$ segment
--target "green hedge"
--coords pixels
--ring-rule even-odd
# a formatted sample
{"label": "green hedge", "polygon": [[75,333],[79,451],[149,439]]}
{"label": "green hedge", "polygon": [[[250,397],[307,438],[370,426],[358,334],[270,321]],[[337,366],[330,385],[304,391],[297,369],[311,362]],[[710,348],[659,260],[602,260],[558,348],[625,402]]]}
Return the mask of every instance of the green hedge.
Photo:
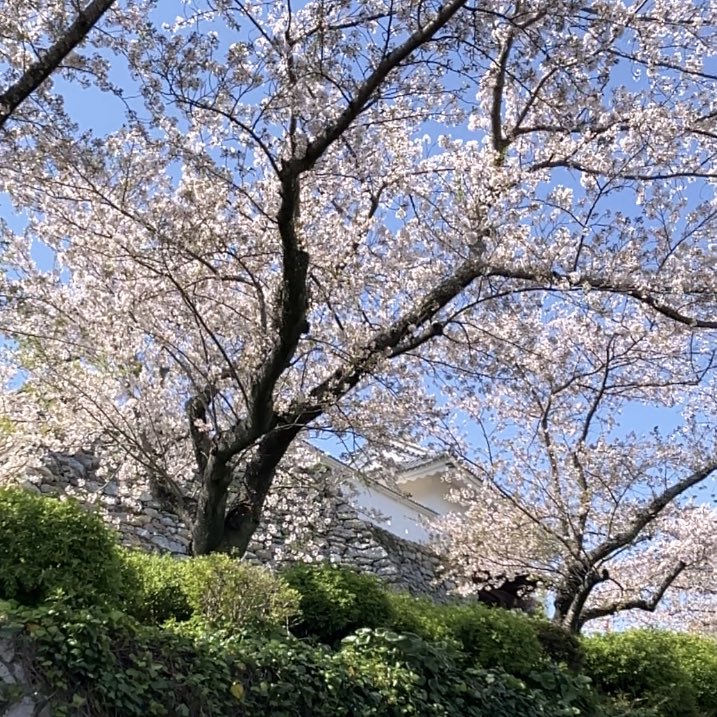
{"label": "green hedge", "polygon": [[445,618],[451,607],[438,604],[426,598],[417,598],[405,593],[394,593],[389,596],[393,610],[393,618],[390,624],[391,629],[400,633],[412,633],[430,641],[439,641],[460,647],[451,630]]}
{"label": "green hedge", "polygon": [[702,717],[717,717],[717,639],[702,636],[678,633],[672,635],[676,657],[688,677],[695,696],[698,711]]}
{"label": "green hedge", "polygon": [[29,609],[6,603],[0,606],[0,623],[4,637],[13,635],[21,650],[33,657],[33,673],[40,681],[41,693],[49,696],[53,717],[152,717],[232,714],[231,709],[237,705],[230,691],[233,680],[220,643],[200,643],[156,626],[142,626],[122,612],[94,607],[75,611],[60,603]]}
{"label": "green hedge", "polygon": [[[333,566],[294,565],[281,577],[220,554],[182,560],[118,549],[112,533],[97,516],[72,503],[7,488],[0,491],[0,599],[10,600],[0,608],[0,633],[24,643],[48,694],[53,693],[53,714],[133,717],[253,715],[257,714],[374,717],[407,715],[449,717],[567,717],[717,717],[717,642],[700,637],[640,629],[579,640],[543,620],[471,603],[443,605],[386,590],[377,579]],[[590,687],[590,679],[610,700],[601,699]],[[287,627],[312,640],[299,640],[287,634]],[[584,658],[586,674],[575,674]]]}
{"label": "green hedge", "polygon": [[133,587],[127,593],[125,610],[143,623],[159,625],[169,620],[180,622],[191,619],[210,629],[242,630],[256,629],[268,632],[274,629],[287,629],[299,615],[299,594],[284,581],[267,569],[247,564],[223,554],[181,559],[166,555],[153,555],[135,551],[125,551],[125,582]]}
{"label": "green hedge", "polygon": [[168,717],[225,717],[288,716],[337,717],[555,717],[599,715],[582,707],[592,702],[585,685],[563,676],[559,689],[540,689],[503,672],[464,667],[449,654],[415,636],[403,636],[387,631],[364,630],[345,640],[338,651],[293,638],[239,637],[222,630],[197,637],[154,626],[143,626],[120,612],[96,608],[77,611],[60,604],[31,609],[6,604],[0,607],[0,627],[5,637],[12,636],[33,659],[33,671],[41,681],[41,692],[50,696],[54,717]]}
{"label": "green hedge", "polygon": [[313,565],[298,563],[284,570],[282,576],[300,595],[301,620],[294,627],[295,634],[304,637],[314,637],[327,644],[332,644],[359,628],[389,626],[393,619],[393,609],[388,593],[379,580],[372,576],[359,573],[348,568],[325,564]]}
{"label": "green hedge", "polygon": [[71,500],[61,500],[13,488],[0,491],[0,598],[31,605],[58,599],[70,600],[78,605],[105,604],[123,609],[145,624],[160,624],[167,620],[182,621],[193,619],[210,628],[243,629],[286,629],[298,614],[299,594],[266,569],[241,563],[225,555],[214,555],[184,560],[123,549],[118,546],[115,533],[97,516]]}
{"label": "green hedge", "polygon": [[150,554],[135,550],[127,550],[123,552],[124,570],[124,580],[127,587],[123,609],[143,623],[148,624],[159,625],[169,620],[181,622],[190,619],[195,612],[191,604],[184,585],[184,561],[169,555]]}
{"label": "green hedge", "polygon": [[532,621],[528,616],[498,608],[493,608],[478,604],[443,607],[446,622],[451,633],[461,646],[464,652],[480,666],[501,668],[512,674],[524,676],[537,669],[546,661]]}
{"label": "green hedge", "polygon": [[98,515],[89,512],[73,501],[46,497],[16,488],[0,488],[0,598],[17,600],[25,604],[34,605],[63,595],[72,597],[77,603],[117,602],[122,588],[123,568],[114,533],[106,526]]}
{"label": "green hedge", "polygon": [[359,628],[388,628],[398,633],[412,633],[428,641],[439,642],[463,652],[467,663],[480,667],[503,669],[511,674],[525,675],[544,664],[548,656],[539,642],[536,621],[525,615],[477,604],[441,605],[428,600],[388,591],[376,578],[358,573],[348,568],[329,565],[296,564],[281,574],[300,594],[301,619],[294,628],[295,634],[302,637],[313,637],[327,644],[332,644]]}
{"label": "green hedge", "polygon": [[516,675],[523,676],[544,665],[549,657],[542,647],[538,637],[535,620],[523,614],[473,603],[465,604],[437,604],[427,599],[416,598],[403,594],[395,594],[390,597],[394,611],[394,618],[390,625],[393,630],[404,633],[413,633],[427,640],[447,643],[461,650],[471,663],[484,668],[499,668]]}
{"label": "green hedge", "polygon": [[717,642],[710,638],[644,629],[594,636],[584,640],[586,656],[585,671],[602,691],[630,704],[654,708],[661,717],[714,717],[717,713]]}

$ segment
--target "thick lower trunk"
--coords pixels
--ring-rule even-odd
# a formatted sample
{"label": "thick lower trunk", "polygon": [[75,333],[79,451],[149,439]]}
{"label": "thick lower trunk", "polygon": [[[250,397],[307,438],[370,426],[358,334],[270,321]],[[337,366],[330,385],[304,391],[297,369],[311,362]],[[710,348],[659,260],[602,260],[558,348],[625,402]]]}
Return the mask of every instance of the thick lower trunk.
{"label": "thick lower trunk", "polygon": [[554,610],[553,621],[563,627],[569,630],[570,617],[573,611],[572,607],[575,599],[580,590],[583,576],[578,568],[573,567],[568,572],[561,585],[557,588],[554,603]]}
{"label": "thick lower trunk", "polygon": [[[245,553],[260,522],[265,501],[273,483],[277,467],[292,442],[301,429],[299,425],[277,427],[260,440],[255,453],[242,472],[232,478],[227,467],[223,469],[227,472],[214,475],[205,474],[193,531],[192,553],[198,555],[214,552],[229,552],[241,556]],[[230,484],[236,484],[236,494],[231,504],[227,509]]]}
{"label": "thick lower trunk", "polygon": [[589,595],[590,590],[586,590],[582,589],[569,599],[563,594],[564,601],[560,608],[557,607],[558,600],[556,600],[556,609],[554,619],[555,622],[565,629],[574,634],[579,634],[583,624],[582,615],[582,611]]}
{"label": "thick lower trunk", "polygon": [[554,604],[555,610],[553,621],[575,634],[579,634],[585,622],[583,615],[587,601],[595,586],[609,578],[606,571],[600,572],[593,568],[582,565],[575,565],[569,570],[568,575],[563,584],[557,590]]}
{"label": "thick lower trunk", "polygon": [[[222,540],[218,548],[219,551],[230,553],[241,556],[246,552],[253,536],[260,524],[263,505],[268,488],[262,499],[256,496],[251,500],[245,500],[231,508],[224,521],[224,528]],[[270,487],[272,480],[268,481]]]}
{"label": "thick lower trunk", "polygon": [[223,538],[223,530],[229,487],[231,481],[230,468],[225,464],[219,464],[210,460],[201,478],[202,483],[192,527],[192,553],[197,556],[216,551]]}

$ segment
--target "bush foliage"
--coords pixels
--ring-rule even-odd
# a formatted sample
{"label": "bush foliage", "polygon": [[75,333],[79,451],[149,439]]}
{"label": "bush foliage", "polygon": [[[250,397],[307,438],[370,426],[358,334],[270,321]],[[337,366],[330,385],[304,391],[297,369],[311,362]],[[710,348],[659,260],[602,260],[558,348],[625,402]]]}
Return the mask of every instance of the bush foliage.
{"label": "bush foliage", "polygon": [[127,583],[134,582],[135,589],[127,599],[127,611],[142,622],[159,625],[169,620],[180,622],[191,618],[209,629],[244,630],[251,628],[267,631],[289,627],[299,613],[299,594],[283,580],[266,569],[241,562],[227,555],[217,554],[180,560],[167,555],[161,556],[128,551],[125,557],[129,575]]}
{"label": "bush foliage", "polygon": [[632,705],[654,708],[661,717],[714,717],[717,713],[717,641],[708,638],[647,629],[593,636],[584,641],[586,653],[585,670],[600,690]]}
{"label": "bush foliage", "polygon": [[682,634],[672,634],[675,652],[679,663],[687,675],[693,690],[699,714],[705,717],[717,717],[717,640],[696,635]]}
{"label": "bush foliage", "polygon": [[32,606],[61,595],[70,596],[79,603],[117,602],[122,586],[122,564],[114,534],[105,525],[99,516],[89,512],[73,501],[46,497],[16,488],[2,488],[0,494],[0,598],[17,600]]}
{"label": "bush foliage", "polygon": [[288,568],[281,575],[300,595],[301,618],[294,630],[297,635],[314,637],[327,644],[332,644],[359,628],[366,627],[378,627],[390,625],[393,618],[393,609],[387,592],[378,579],[344,567],[325,564],[311,565],[298,563]]}
{"label": "bush foliage", "polygon": [[546,621],[477,604],[439,604],[386,590],[377,579],[335,566],[294,565],[281,576],[221,554],[182,560],[120,549],[100,518],[71,503],[14,490],[0,490],[0,638],[14,640],[25,652],[45,694],[51,695],[53,716],[195,717],[311,715],[315,717],[568,717],[717,717],[717,640],[650,630],[636,630],[579,640]]}
{"label": "bush foliage", "polygon": [[499,667],[519,676],[524,676],[541,666],[545,659],[531,619],[523,614],[477,604],[468,604],[443,608],[447,625],[452,635],[460,644],[464,653],[474,660],[477,665],[484,667]]}
{"label": "bush foliage", "polygon": [[544,654],[551,660],[559,664],[565,665],[569,670],[577,672],[582,669],[585,657],[584,651],[580,638],[562,627],[543,619],[536,619],[531,622]]}
{"label": "bush foliage", "polygon": [[542,650],[535,627],[536,621],[523,614],[477,604],[454,604],[438,605],[427,599],[416,598],[403,594],[390,595],[395,615],[389,627],[397,632],[415,634],[429,641],[441,641],[459,649],[470,664],[482,667],[499,668],[516,675],[525,675],[544,664],[548,659],[548,654]]}
{"label": "bush foliage", "polygon": [[125,570],[124,576],[128,589],[125,595],[124,609],[144,624],[160,625],[169,620],[181,622],[189,619],[195,614],[184,586],[184,569],[183,562],[168,555],[149,554],[133,550],[128,550],[123,553]]}
{"label": "bush foliage", "polygon": [[4,604],[3,630],[33,653],[43,693],[52,695],[53,714],[57,717],[107,717],[120,714],[124,717],[230,717],[310,715],[314,717],[504,717],[557,717],[590,713],[577,710],[585,688],[549,693],[501,671],[462,667],[450,654],[415,636],[403,636],[383,630],[363,630],[348,639],[336,651],[286,635],[241,637],[223,630],[195,636],[153,626],[143,626],[121,612],[98,608],[71,610],[61,603],[32,609]]}
{"label": "bush foliage", "polygon": [[412,633],[427,641],[442,642],[462,652],[466,663],[480,667],[500,668],[517,675],[525,675],[542,664],[546,658],[536,633],[533,620],[527,616],[478,604],[458,605],[440,605],[428,600],[387,591],[376,578],[358,573],[348,568],[329,565],[296,564],[283,573],[284,578],[300,593],[301,619],[293,632],[302,637],[313,637],[327,644],[332,644],[359,628],[388,628],[397,633]]}

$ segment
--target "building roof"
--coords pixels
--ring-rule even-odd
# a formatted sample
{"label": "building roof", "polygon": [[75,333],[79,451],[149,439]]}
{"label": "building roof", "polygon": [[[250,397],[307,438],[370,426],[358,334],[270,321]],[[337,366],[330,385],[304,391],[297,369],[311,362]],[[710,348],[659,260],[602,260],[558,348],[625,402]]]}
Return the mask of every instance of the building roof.
{"label": "building roof", "polygon": [[[363,448],[351,463],[338,459],[315,446],[308,444],[323,464],[340,474],[344,474],[346,482],[361,484],[429,517],[439,515],[436,511],[411,495],[413,483],[429,481],[438,488],[444,481],[478,485],[480,480],[473,471],[460,460],[448,453],[437,453],[411,442],[391,439],[382,445],[374,443]],[[439,497],[444,498],[449,489],[447,485]],[[460,510],[462,506],[456,505],[456,509]]]}

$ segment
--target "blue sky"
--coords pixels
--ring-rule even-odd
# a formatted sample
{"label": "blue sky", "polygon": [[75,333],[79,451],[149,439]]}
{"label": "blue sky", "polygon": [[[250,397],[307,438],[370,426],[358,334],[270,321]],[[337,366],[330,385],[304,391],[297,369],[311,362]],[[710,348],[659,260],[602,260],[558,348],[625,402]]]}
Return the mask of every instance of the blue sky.
{"label": "blue sky", "polygon": [[[121,127],[124,121],[124,107],[119,99],[110,97],[92,88],[87,89],[60,79],[55,79],[56,87],[62,94],[65,100],[66,107],[79,124],[82,129],[90,129],[100,136],[114,131]],[[680,423],[679,411],[667,409],[647,409],[636,404],[627,407],[623,414],[622,423],[624,430],[648,430],[657,424],[666,433]],[[12,213],[7,197],[0,195],[0,214],[14,231],[21,231],[24,224],[22,217]],[[170,0],[162,0],[155,12],[155,16],[170,22],[182,6]],[[131,88],[133,83],[126,69],[120,63],[112,62],[112,80],[121,86]],[[617,201],[614,209],[634,216],[639,210],[626,194]],[[636,78],[626,70],[615,75],[614,82],[628,84],[637,88],[644,80]],[[49,267],[52,262],[52,256],[48,250],[40,246],[35,246],[35,257],[42,266]],[[476,139],[475,135],[466,134],[464,138]],[[327,446],[336,445],[336,441],[328,441]],[[579,185],[574,184],[576,191],[580,191]],[[476,441],[481,440],[476,432]]]}

